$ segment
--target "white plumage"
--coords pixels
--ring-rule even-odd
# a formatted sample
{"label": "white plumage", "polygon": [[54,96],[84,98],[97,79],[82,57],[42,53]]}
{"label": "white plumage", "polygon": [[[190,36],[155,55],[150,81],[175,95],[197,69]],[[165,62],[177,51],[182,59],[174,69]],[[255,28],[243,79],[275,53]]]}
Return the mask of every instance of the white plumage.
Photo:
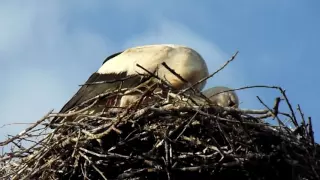
{"label": "white plumage", "polygon": [[[126,78],[126,77],[135,76],[139,74],[148,74],[148,73],[136,65],[138,64],[151,72],[155,72],[160,78],[169,82],[175,89],[181,89],[187,86],[186,84],[168,70],[168,69],[160,64],[164,62],[183,78],[192,84],[195,83],[209,75],[207,66],[203,58],[194,50],[192,48],[180,45],[168,44],[160,44],[156,45],[149,45],[134,47],[128,49],[122,52],[114,54],[108,57],[100,68],[87,79],[86,83],[89,85],[82,86],[79,90],[66,104],[61,110],[60,112],[64,112],[77,105],[91,98],[108,90],[119,88],[120,82],[97,84],[89,84],[87,83],[94,83],[100,81],[107,81]],[[128,105],[140,96],[132,94],[127,97],[123,96],[118,106],[123,107]],[[122,85],[122,88],[128,88],[137,86],[141,81],[140,77],[129,80],[125,80]],[[207,81],[204,81],[195,87],[201,91],[204,87]]]}
{"label": "white plumage", "polygon": [[[175,87],[180,88],[184,87],[182,81],[180,80],[166,68],[160,64],[164,62],[177,73],[190,82],[194,83],[207,76],[208,76],[208,69],[206,64],[203,58],[194,50],[188,47],[179,45],[165,44],[159,45],[150,45],[142,46],[131,48],[126,50],[120,54],[105,62],[97,72],[101,74],[106,74],[126,72],[128,76],[129,75],[133,75],[139,73],[144,74],[148,74],[143,70],[135,64],[138,64],[152,72],[158,67],[158,76],[163,79],[166,78]],[[199,90],[203,89],[207,81],[205,81],[196,86]]]}

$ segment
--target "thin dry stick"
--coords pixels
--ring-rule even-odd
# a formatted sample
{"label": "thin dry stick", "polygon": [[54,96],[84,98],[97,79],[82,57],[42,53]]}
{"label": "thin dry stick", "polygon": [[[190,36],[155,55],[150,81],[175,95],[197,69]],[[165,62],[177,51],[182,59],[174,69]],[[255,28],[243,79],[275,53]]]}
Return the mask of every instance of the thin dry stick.
{"label": "thin dry stick", "polygon": [[180,137],[190,125],[190,124],[194,119],[199,112],[198,111],[193,115],[195,116],[192,116],[188,122],[186,122],[188,123],[184,125],[184,128],[175,139],[176,142]]}
{"label": "thin dry stick", "polygon": [[26,129],[17,135],[13,137],[12,138],[7,140],[3,142],[0,142],[0,146],[4,146],[13,141],[19,138],[24,135],[29,131],[41,123],[49,117],[49,115],[54,111],[52,110],[50,111],[46,114],[46,115],[31,126]]}
{"label": "thin dry stick", "polygon": [[298,103],[297,109],[300,114],[302,121],[303,131],[305,132],[301,132],[308,137],[309,134],[308,131],[306,123],[304,116],[304,115],[299,104]]}
{"label": "thin dry stick", "polygon": [[285,101],[286,101],[289,108],[291,112],[291,114],[293,118],[294,122],[293,120],[293,124],[297,127],[299,126],[294,112],[291,104],[288,99],[286,95],[285,90],[284,91],[281,87],[277,88],[280,90],[285,99]]}
{"label": "thin dry stick", "polygon": [[308,117],[309,131],[309,135],[311,139],[311,144],[312,142],[313,146],[315,146],[314,135],[312,123],[311,117]]}
{"label": "thin dry stick", "polygon": [[98,169],[93,163],[92,166],[101,176],[101,178],[102,176],[104,180],[108,180],[107,179],[103,173],[103,172]]}
{"label": "thin dry stick", "polygon": [[273,114],[273,115],[277,120],[280,126],[278,127],[282,128],[285,127],[285,126],[282,121],[281,121],[277,115],[275,115],[273,111],[258,97],[260,96],[257,96],[257,97],[261,104],[263,104],[263,106],[265,106],[269,111],[269,112]]}
{"label": "thin dry stick", "polygon": [[277,115],[278,117],[279,110],[279,106],[281,99],[282,98],[278,97],[275,99],[273,110],[273,113],[272,113],[274,117],[275,119]]}

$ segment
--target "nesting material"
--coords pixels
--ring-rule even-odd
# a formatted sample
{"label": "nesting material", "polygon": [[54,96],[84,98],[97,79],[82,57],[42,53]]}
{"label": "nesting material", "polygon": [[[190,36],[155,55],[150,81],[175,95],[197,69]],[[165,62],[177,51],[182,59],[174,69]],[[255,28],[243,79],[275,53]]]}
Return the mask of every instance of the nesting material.
{"label": "nesting material", "polygon": [[[314,140],[311,119],[305,119],[303,113],[299,116],[295,115],[293,111],[285,112],[279,112],[279,105],[287,104],[292,111],[292,108],[283,90],[277,87],[272,87],[279,90],[285,101],[280,103],[280,98],[276,98],[274,106],[261,110],[238,109],[216,106],[208,103],[207,100],[199,101],[203,96],[197,93],[192,97],[197,100],[190,100],[183,89],[174,95],[164,95],[155,94],[149,89],[136,104],[117,112],[106,109],[99,112],[91,113],[90,108],[100,105],[101,97],[107,99],[116,95],[121,95],[125,91],[120,90],[99,95],[71,112],[63,114],[58,114],[51,112],[21,133],[5,141],[0,143],[1,146],[14,146],[11,152],[3,154],[0,160],[0,179],[22,180],[27,179],[92,179],[96,180],[125,179],[225,179],[274,179],[278,178],[289,179],[319,179],[320,165],[319,145]],[[280,119],[279,114],[286,114],[295,128],[289,128],[284,121]],[[271,117],[279,125],[273,125],[266,123],[265,119]],[[58,116],[60,120],[50,124],[50,119]],[[28,147],[23,147],[25,141],[29,142]],[[170,88],[161,85],[161,81],[158,88]]]}

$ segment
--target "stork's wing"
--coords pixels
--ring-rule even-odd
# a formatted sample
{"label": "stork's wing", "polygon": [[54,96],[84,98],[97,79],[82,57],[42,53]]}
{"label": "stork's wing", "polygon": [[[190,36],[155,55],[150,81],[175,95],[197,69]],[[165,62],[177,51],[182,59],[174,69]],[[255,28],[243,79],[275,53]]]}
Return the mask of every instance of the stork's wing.
{"label": "stork's wing", "polygon": [[[78,91],[63,107],[60,111],[60,113],[63,113],[76,106],[79,105],[85,101],[86,101],[108,90],[114,90],[120,87],[121,85],[121,88],[126,88],[135,86],[141,83],[145,79],[141,79],[141,77],[137,75],[128,77],[126,72],[122,72],[124,73],[116,74],[102,74],[96,73],[92,74],[86,82]],[[96,83],[98,82],[103,82],[105,83],[93,84],[91,83]]]}
{"label": "stork's wing", "polygon": [[[109,89],[116,89],[121,83],[121,81],[112,83],[94,84],[91,83],[95,83],[105,81],[115,81],[123,78],[127,76],[127,72],[121,72],[123,73],[115,74],[105,74],[93,73],[88,79],[85,83],[71,99],[64,105],[60,111],[60,113],[63,113],[76,106],[81,104],[81,103],[90,99],[104,92]],[[107,57],[102,64],[115,57],[122,53],[123,52],[117,52]]]}

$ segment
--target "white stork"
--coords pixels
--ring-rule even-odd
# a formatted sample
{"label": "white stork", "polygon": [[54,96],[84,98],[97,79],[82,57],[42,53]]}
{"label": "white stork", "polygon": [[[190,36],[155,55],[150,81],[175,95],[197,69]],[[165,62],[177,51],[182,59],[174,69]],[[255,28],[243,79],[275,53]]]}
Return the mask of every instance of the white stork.
{"label": "white stork", "polygon": [[[120,82],[93,84],[92,83],[104,81],[113,81],[117,79],[123,79],[136,76],[140,74],[149,74],[144,70],[136,65],[139,64],[150,72],[154,72],[160,78],[167,81],[175,88],[179,90],[186,87],[186,83],[182,81],[161,64],[164,62],[185,80],[193,84],[206,77],[209,75],[207,66],[201,55],[191,48],[186,46],[170,44],[161,44],[157,45],[149,45],[134,47],[125,50],[114,54],[106,58],[102,66],[88,78],[85,84],[78,91],[64,106],[59,113],[63,113],[80,104],[83,102],[109,90],[119,89],[120,83],[122,88],[127,88],[134,87],[141,83],[142,79],[141,77],[124,80],[122,84]],[[118,106],[122,107],[126,107],[133,101],[137,99],[138,95],[133,95],[131,96],[124,96],[122,97]],[[203,82],[194,87],[200,91],[204,88],[206,81]]]}

